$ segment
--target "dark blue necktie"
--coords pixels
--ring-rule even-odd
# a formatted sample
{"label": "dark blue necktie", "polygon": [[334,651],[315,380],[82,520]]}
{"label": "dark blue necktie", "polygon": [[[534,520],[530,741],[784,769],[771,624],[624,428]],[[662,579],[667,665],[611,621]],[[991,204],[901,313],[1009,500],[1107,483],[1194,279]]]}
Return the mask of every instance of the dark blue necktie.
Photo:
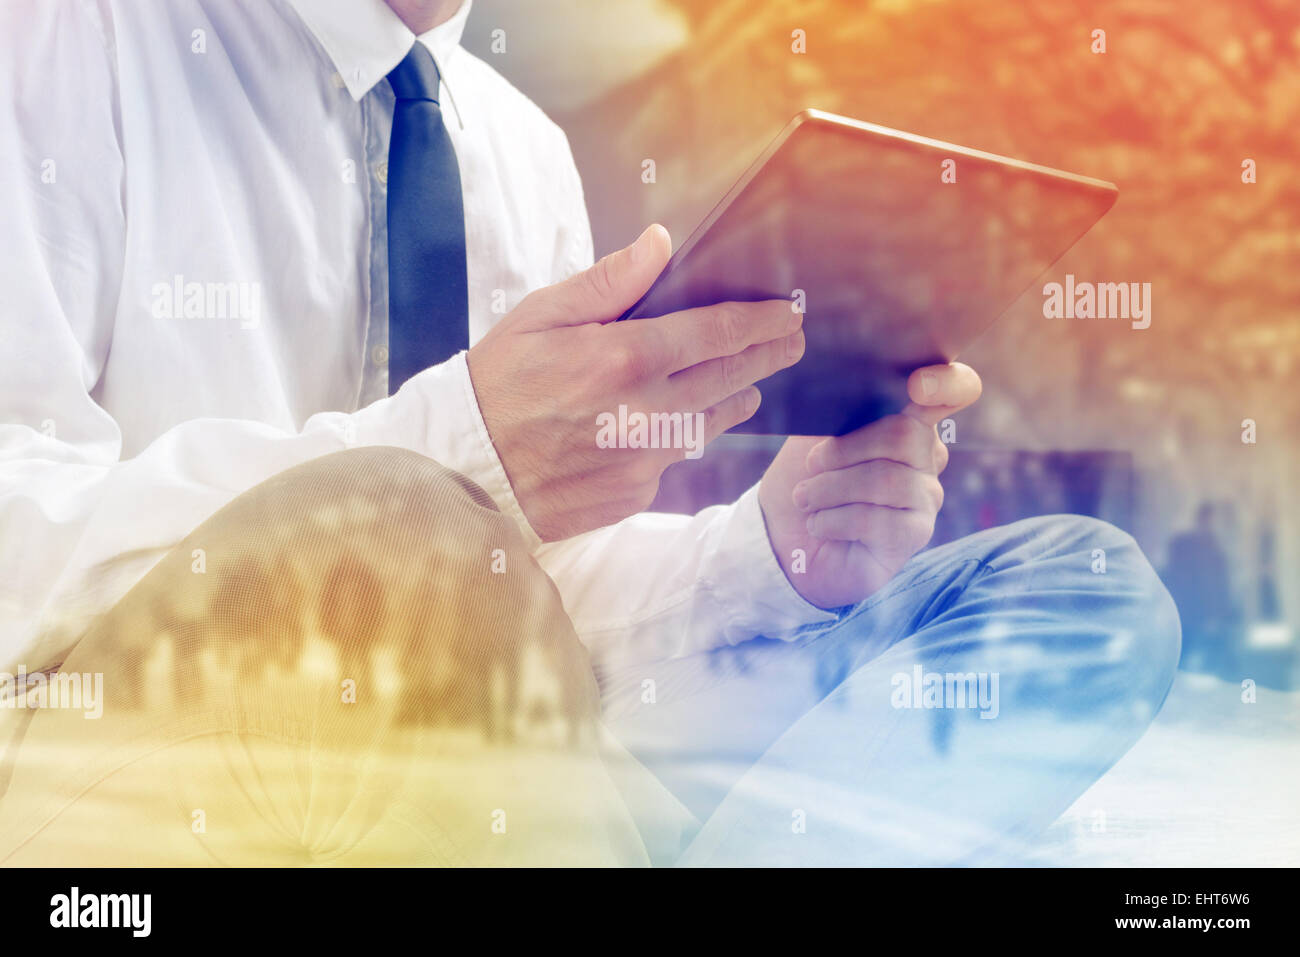
{"label": "dark blue necktie", "polygon": [[465,231],[461,184],[455,151],[443,122],[439,101],[440,72],[429,50],[419,40],[387,78],[396,96],[388,159],[387,212],[389,274],[389,392],[394,394],[406,379],[468,347],[468,305]]}

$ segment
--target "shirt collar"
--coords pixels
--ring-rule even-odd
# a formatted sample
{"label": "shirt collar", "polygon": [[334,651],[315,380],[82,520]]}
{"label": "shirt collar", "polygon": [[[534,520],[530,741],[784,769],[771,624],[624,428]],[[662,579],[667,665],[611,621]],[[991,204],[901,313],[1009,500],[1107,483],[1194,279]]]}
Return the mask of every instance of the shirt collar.
{"label": "shirt collar", "polygon": [[[405,57],[416,37],[383,0],[289,0],[290,4],[327,53],[354,100],[359,101]],[[451,18],[417,38],[429,48],[439,66],[443,67],[460,42],[473,0],[464,0]]]}

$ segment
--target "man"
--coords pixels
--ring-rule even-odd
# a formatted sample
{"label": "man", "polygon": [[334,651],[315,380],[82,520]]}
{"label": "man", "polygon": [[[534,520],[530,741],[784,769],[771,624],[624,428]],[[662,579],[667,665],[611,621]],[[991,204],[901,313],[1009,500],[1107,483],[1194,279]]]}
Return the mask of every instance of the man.
{"label": "man", "polygon": [[[915,371],[909,409],[837,440],[789,439],[757,486],[734,504],[687,517],[645,514],[663,469],[685,450],[600,448],[596,417],[618,408],[704,414],[710,439],[755,412],[759,380],[799,359],[801,317],[786,303],[725,304],[622,325],[609,322],[640,297],[669,258],[669,238],[659,226],[594,266],[580,184],[563,134],[493,70],[458,46],[469,0],[301,0],[116,3],[30,0],[3,7],[2,191],[10,216],[3,243],[3,647],[15,680],[0,851],[8,863],[952,862],[1007,854],[1058,814],[1137,739],[1164,697],[1177,655],[1178,623],[1167,596],[1131,538],[1099,522],[1057,517],[994,530],[914,558],[932,532],[947,456],[933,425],[977,399],[980,380],[960,364]],[[103,675],[103,718],[50,704],[50,688],[70,675]],[[930,753],[927,708],[966,708],[946,757]],[[1065,672],[1069,693],[1048,700],[1036,678]],[[816,685],[830,657],[846,677],[828,695]],[[1107,551],[1107,575],[1092,574],[1094,550]]]}
{"label": "man", "polygon": [[1215,527],[1215,505],[1210,502],[1202,502],[1197,508],[1194,527],[1173,537],[1168,545],[1168,560],[1163,576],[1184,622],[1181,665],[1188,670],[1217,672],[1229,665],[1232,648],[1232,622],[1234,609],[1229,562]]}

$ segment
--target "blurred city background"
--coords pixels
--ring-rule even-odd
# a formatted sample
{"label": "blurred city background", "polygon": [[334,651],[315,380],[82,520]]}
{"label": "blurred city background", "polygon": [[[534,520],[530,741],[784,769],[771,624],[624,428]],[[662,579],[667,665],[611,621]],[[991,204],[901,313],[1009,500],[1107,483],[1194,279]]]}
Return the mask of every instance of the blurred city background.
{"label": "blurred city background", "polygon": [[[1114,321],[1045,319],[1037,283],[964,358],[985,378],[985,398],[960,418],[936,542],[1028,515],[1068,511],[1104,517],[1136,535],[1180,603],[1185,633],[1185,669],[1280,688],[1296,687],[1299,567],[1294,487],[1300,476],[1300,398],[1291,384],[1300,354],[1300,183],[1294,168],[1300,113],[1300,7],[1286,0],[1246,0],[1191,5],[1173,0],[1074,0],[1037,4],[963,0],[545,0],[476,0],[464,43],[532,97],[566,130],[582,172],[598,256],[628,242],[650,221],[661,221],[679,244],[759,151],[800,108],[812,107],[1116,182],[1121,194],[1116,208],[1043,278],[1152,283],[1153,322],[1145,331]],[[685,511],[733,498],[758,477],[777,445],[763,438],[728,437],[699,462],[685,463],[665,476],[657,508]],[[655,183],[642,182],[645,159],[655,160]],[[1243,183],[1244,161],[1253,160],[1257,182]],[[1255,443],[1242,442],[1246,419],[1255,422]],[[796,30],[803,31],[807,52],[793,52]],[[1105,53],[1096,52],[1095,30],[1105,30]]]}

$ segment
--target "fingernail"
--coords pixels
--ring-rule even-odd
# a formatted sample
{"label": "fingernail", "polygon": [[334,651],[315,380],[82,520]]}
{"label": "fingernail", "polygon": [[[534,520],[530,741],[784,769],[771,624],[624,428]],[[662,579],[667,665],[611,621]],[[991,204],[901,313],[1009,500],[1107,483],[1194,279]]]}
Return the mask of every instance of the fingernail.
{"label": "fingernail", "polygon": [[650,245],[649,237],[654,229],[654,224],[647,227],[630,248],[630,260],[635,263],[643,260],[647,256]]}
{"label": "fingernail", "polygon": [[921,385],[923,397],[927,398],[931,398],[938,392],[938,383],[937,376],[932,372],[925,371],[921,373]]}
{"label": "fingernail", "polygon": [[786,351],[787,349],[787,358],[796,361],[802,357],[805,346],[803,332],[799,331],[787,337]]}
{"label": "fingernail", "polygon": [[792,497],[795,507],[801,510],[806,510],[808,502],[808,493],[806,483],[800,483],[795,486],[792,493]]}
{"label": "fingernail", "polygon": [[822,442],[815,446],[810,451],[807,456],[806,463],[807,470],[811,472],[819,472],[824,470],[824,465],[826,453],[826,443]]}

